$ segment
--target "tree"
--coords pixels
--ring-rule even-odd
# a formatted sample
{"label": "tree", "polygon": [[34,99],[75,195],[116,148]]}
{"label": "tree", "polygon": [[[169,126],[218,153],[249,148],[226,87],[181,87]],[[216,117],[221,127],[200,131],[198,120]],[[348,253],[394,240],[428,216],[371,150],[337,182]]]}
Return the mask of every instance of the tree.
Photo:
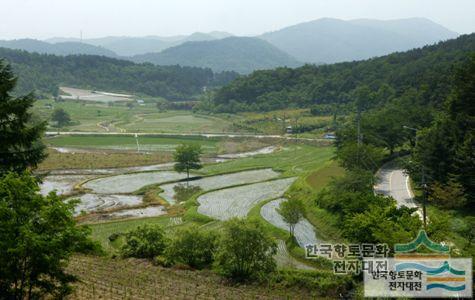
{"label": "tree", "polygon": [[55,123],[56,121],[57,127],[62,127],[69,124],[71,121],[70,115],[63,109],[61,108],[56,108],[52,114],[51,118]]}
{"label": "tree", "polygon": [[185,264],[196,269],[201,269],[210,266],[213,261],[213,257],[216,249],[217,241],[217,235],[212,232],[208,232],[194,228],[180,230],[175,233],[171,241],[167,247],[165,253],[168,261]]}
{"label": "tree", "polygon": [[215,266],[218,272],[223,275],[236,281],[243,281],[257,279],[262,279],[268,274],[275,270],[276,266],[273,256],[275,255],[277,247],[274,241],[265,231],[261,223],[255,220],[250,221],[238,219],[232,219],[224,224],[223,234],[218,244],[218,248],[215,257]]}
{"label": "tree", "polygon": [[[446,185],[453,176],[462,186],[467,198],[466,205],[473,205],[475,201],[475,182],[472,175],[475,171],[475,155],[473,150],[475,146],[475,109],[473,103],[475,95],[475,54],[455,73],[454,87],[452,93],[446,100],[444,109],[430,127],[419,131],[417,144],[411,157],[420,169],[424,169],[426,177],[430,184],[436,181]],[[411,175],[416,179],[421,178],[413,171]]]}
{"label": "tree", "polygon": [[157,225],[143,225],[145,226],[140,226],[135,229],[128,232],[125,236],[125,244],[121,247],[121,252],[124,257],[147,258],[151,259],[158,255],[161,255],[165,249],[167,242],[163,228]]}
{"label": "tree", "polygon": [[200,155],[202,154],[202,150],[200,145],[192,144],[182,144],[176,148],[174,155],[174,159],[176,163],[173,168],[178,172],[187,172],[187,185],[189,180],[189,174],[190,170],[194,169],[198,169],[202,168],[200,161]]}
{"label": "tree", "polygon": [[305,207],[303,203],[300,199],[291,199],[281,203],[279,207],[278,211],[283,218],[285,222],[289,225],[290,236],[294,238],[294,230],[297,223],[304,217],[305,211]]}
{"label": "tree", "polygon": [[384,154],[383,149],[373,146],[374,145],[362,144],[359,145],[355,142],[347,142],[337,148],[336,156],[341,165],[345,168],[349,170],[363,170],[374,171],[378,169],[383,158],[384,158]]}
{"label": "tree", "polygon": [[30,167],[35,167],[46,157],[45,148],[41,141],[42,135],[45,129],[46,123],[33,121],[31,111],[35,98],[33,94],[29,94],[25,96],[15,97],[11,95],[16,85],[17,80],[12,73],[10,66],[6,65],[0,59],[0,161],[0,175],[10,170],[15,171],[22,171]]}
{"label": "tree", "polygon": [[100,247],[88,238],[90,232],[89,228],[77,225],[73,217],[74,203],[66,203],[53,192],[45,197],[40,194],[38,185],[35,179],[27,174],[8,173],[0,179],[0,294],[2,299],[22,299],[63,298],[70,290],[68,283],[74,280],[73,276],[65,273],[64,269],[71,254],[76,251],[86,252],[96,250]]}

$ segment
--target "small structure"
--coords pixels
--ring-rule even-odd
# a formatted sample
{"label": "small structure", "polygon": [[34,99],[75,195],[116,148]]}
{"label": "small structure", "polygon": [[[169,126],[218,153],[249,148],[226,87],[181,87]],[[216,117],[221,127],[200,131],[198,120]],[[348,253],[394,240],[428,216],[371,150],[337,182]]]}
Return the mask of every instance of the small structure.
{"label": "small structure", "polygon": [[292,125],[291,127],[290,125],[286,127],[286,133],[289,134],[293,133]]}
{"label": "small structure", "polygon": [[137,99],[136,101],[140,106],[144,106],[145,105],[144,100],[140,99]]}
{"label": "small structure", "polygon": [[332,133],[327,133],[324,135],[324,139],[336,139],[336,135]]}

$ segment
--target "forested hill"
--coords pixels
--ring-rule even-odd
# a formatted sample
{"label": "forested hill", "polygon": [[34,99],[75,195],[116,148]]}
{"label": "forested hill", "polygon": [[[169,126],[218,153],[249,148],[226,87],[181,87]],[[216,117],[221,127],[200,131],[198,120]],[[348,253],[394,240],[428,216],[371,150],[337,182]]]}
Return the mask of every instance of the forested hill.
{"label": "forested hill", "polygon": [[20,39],[18,40],[10,40],[8,41],[0,40],[0,47],[8,48],[13,49],[24,50],[30,52],[35,52],[44,54],[65,55],[77,55],[81,54],[88,55],[96,55],[112,57],[117,57],[117,54],[110,50],[103,47],[88,44],[77,41],[78,42],[70,42],[50,43],[33,39]]}
{"label": "forested hill", "polygon": [[238,76],[237,73],[230,72],[214,73],[209,69],[191,67],[169,66],[155,66],[151,64],[136,64],[132,62],[99,56],[85,55],[59,56],[25,52],[27,51],[0,48],[0,59],[4,59],[11,64],[14,72],[19,77],[17,91],[23,93],[33,91],[52,93],[61,85],[102,90],[159,96],[174,100],[187,99],[202,92],[203,87],[211,87],[222,86]]}
{"label": "forested hill", "polygon": [[203,105],[204,109],[229,112],[251,110],[256,111],[277,109],[287,107],[308,107],[316,104],[347,103],[354,101],[357,97],[357,87],[367,86],[375,96],[372,105],[377,105],[385,102],[391,97],[399,96],[411,88],[424,90],[428,102],[440,104],[450,91],[450,81],[449,74],[454,65],[466,59],[471,52],[475,52],[475,34],[471,34],[434,45],[363,61],[333,64],[320,66],[308,65],[295,69],[287,68],[280,68],[273,70],[257,71],[247,76],[238,78],[218,91],[211,101]]}
{"label": "forested hill", "polygon": [[279,49],[266,41],[257,38],[245,37],[227,37],[229,38],[207,41],[201,41],[187,42],[178,46],[169,48],[159,53],[152,53],[136,56],[132,58],[136,62],[150,62],[159,65],[173,65],[178,64],[184,66],[206,67],[216,71],[235,71],[243,74],[247,74],[255,70],[268,69],[275,68],[281,66],[295,67],[303,65],[288,54]]}

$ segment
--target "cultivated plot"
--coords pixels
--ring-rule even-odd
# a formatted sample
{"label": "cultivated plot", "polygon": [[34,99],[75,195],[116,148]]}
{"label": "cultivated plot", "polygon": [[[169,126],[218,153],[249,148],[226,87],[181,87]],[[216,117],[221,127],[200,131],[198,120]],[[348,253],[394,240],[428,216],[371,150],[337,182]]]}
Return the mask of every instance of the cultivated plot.
{"label": "cultivated plot", "polygon": [[284,178],[286,179],[281,179],[258,183],[226,189],[208,193],[201,196],[197,199],[200,205],[198,208],[198,212],[213,218],[221,220],[227,220],[236,217],[245,217],[253,206],[260,202],[265,200],[282,196],[289,186],[294,182],[295,178]]}
{"label": "cultivated plot", "polygon": [[90,213],[90,212],[123,207],[128,206],[134,206],[142,204],[142,196],[126,195],[113,195],[91,194],[85,194],[78,197],[73,197],[70,199],[79,199],[80,203],[76,206],[75,211],[76,216],[82,212]]}
{"label": "cultivated plot", "polygon": [[140,208],[136,208],[126,209],[115,212],[108,214],[106,216],[115,217],[154,217],[166,214],[166,209],[162,206],[148,206],[150,207]]}
{"label": "cultivated plot", "polygon": [[112,93],[96,91],[93,91],[81,89],[66,87],[60,87],[61,91],[69,95],[61,95],[61,99],[76,100],[88,101],[101,102],[106,102],[127,101],[132,101],[133,96],[131,95]]}
{"label": "cultivated plot", "polygon": [[135,173],[112,176],[92,180],[82,185],[86,188],[91,190],[96,193],[103,194],[126,193],[131,193],[147,185],[163,183],[169,181],[173,181],[186,178],[186,174],[183,174],[171,171],[161,171],[157,172],[153,172]]}
{"label": "cultivated plot", "polygon": [[[279,228],[289,231],[289,227],[277,210],[282,202],[286,201],[286,199],[281,198],[269,202],[262,206],[261,210],[261,214],[264,219],[273,225]],[[308,244],[312,244],[321,243],[316,237],[313,225],[309,223],[305,218],[296,224],[294,232],[296,240],[301,247],[306,247],[304,246]]]}
{"label": "cultivated plot", "polygon": [[75,185],[76,185],[87,179],[91,178],[91,176],[83,175],[70,175],[66,176],[62,175],[53,175],[51,176],[46,176],[40,185],[40,191],[43,196],[46,196],[50,191],[56,190],[57,194],[60,195],[70,194],[73,190]]}
{"label": "cultivated plot", "polygon": [[[189,187],[198,186],[204,191],[218,189],[230,186],[251,183],[268,180],[279,176],[279,174],[271,169],[260,169],[258,170],[253,170],[207,177],[195,180],[189,182]],[[179,184],[185,184],[183,183],[172,183],[161,186],[164,192],[159,195],[170,203],[175,203],[175,193],[174,188]]]}

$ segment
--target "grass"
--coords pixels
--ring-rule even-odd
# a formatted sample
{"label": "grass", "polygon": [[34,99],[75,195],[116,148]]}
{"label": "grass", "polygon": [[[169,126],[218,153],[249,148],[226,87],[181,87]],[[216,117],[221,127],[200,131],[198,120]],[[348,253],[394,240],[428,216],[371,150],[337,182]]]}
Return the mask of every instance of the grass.
{"label": "grass", "polygon": [[260,155],[217,164],[206,165],[200,172],[207,175],[256,168],[263,168],[267,167],[283,173],[282,176],[298,176],[310,171],[317,170],[323,166],[333,156],[334,150],[332,147],[319,147],[302,144],[301,145],[289,144],[272,154]]}
{"label": "grass", "polygon": [[38,170],[42,171],[64,169],[89,169],[106,168],[127,167],[149,165],[163,163],[172,161],[172,152],[154,152],[146,154],[123,152],[101,152],[97,151],[89,153],[60,153],[54,150],[48,150],[48,157],[38,166]]}
{"label": "grass", "polygon": [[[57,147],[63,147],[97,149],[104,149],[131,150],[133,151],[137,149],[136,139],[132,136],[97,136],[92,135],[82,136],[63,135],[47,138],[46,139],[47,144]],[[176,146],[182,143],[197,144],[201,145],[205,153],[213,153],[217,152],[219,140],[221,139],[215,138],[195,137],[191,136],[187,137],[177,136],[141,136],[138,138],[139,144],[139,148],[143,151],[166,151],[170,152],[174,150]]]}
{"label": "grass", "polygon": [[294,127],[299,126],[314,126],[317,128],[312,131],[301,134],[294,134],[294,136],[309,137],[320,137],[325,132],[326,128],[332,123],[332,116],[313,116],[310,114],[308,109],[288,109],[284,110],[280,110],[256,113],[250,112],[240,114],[241,118],[235,119],[233,123],[235,127],[240,129],[258,133],[275,134],[286,134],[286,127],[290,126]]}
{"label": "grass", "polygon": [[253,284],[246,284],[234,285],[227,283],[219,276],[208,270],[200,271],[183,270],[166,268],[155,266],[148,261],[135,259],[112,259],[105,257],[74,256],[70,261],[67,271],[79,277],[79,281],[74,285],[75,289],[70,298],[75,299],[211,299],[312,299],[318,296],[321,299],[328,299],[318,295],[318,290],[312,291],[295,285],[287,287],[276,284],[267,285]]}
{"label": "grass", "polygon": [[[209,133],[226,132],[230,131],[232,124],[228,119],[217,116],[207,116],[195,114],[189,111],[159,111],[156,107],[155,102],[147,102],[143,106],[135,104],[133,108],[128,108],[125,103],[115,103],[112,105],[101,103],[92,103],[73,101],[55,102],[50,99],[46,100],[40,100],[35,103],[35,112],[43,119],[49,120],[52,112],[56,108],[61,108],[70,114],[72,120],[72,124],[64,128],[64,130],[73,131],[95,131],[102,132],[106,131],[121,132],[129,132],[182,133],[200,133],[205,132]],[[51,105],[53,109],[47,107],[47,105]],[[104,127],[108,127],[107,131]]]}

